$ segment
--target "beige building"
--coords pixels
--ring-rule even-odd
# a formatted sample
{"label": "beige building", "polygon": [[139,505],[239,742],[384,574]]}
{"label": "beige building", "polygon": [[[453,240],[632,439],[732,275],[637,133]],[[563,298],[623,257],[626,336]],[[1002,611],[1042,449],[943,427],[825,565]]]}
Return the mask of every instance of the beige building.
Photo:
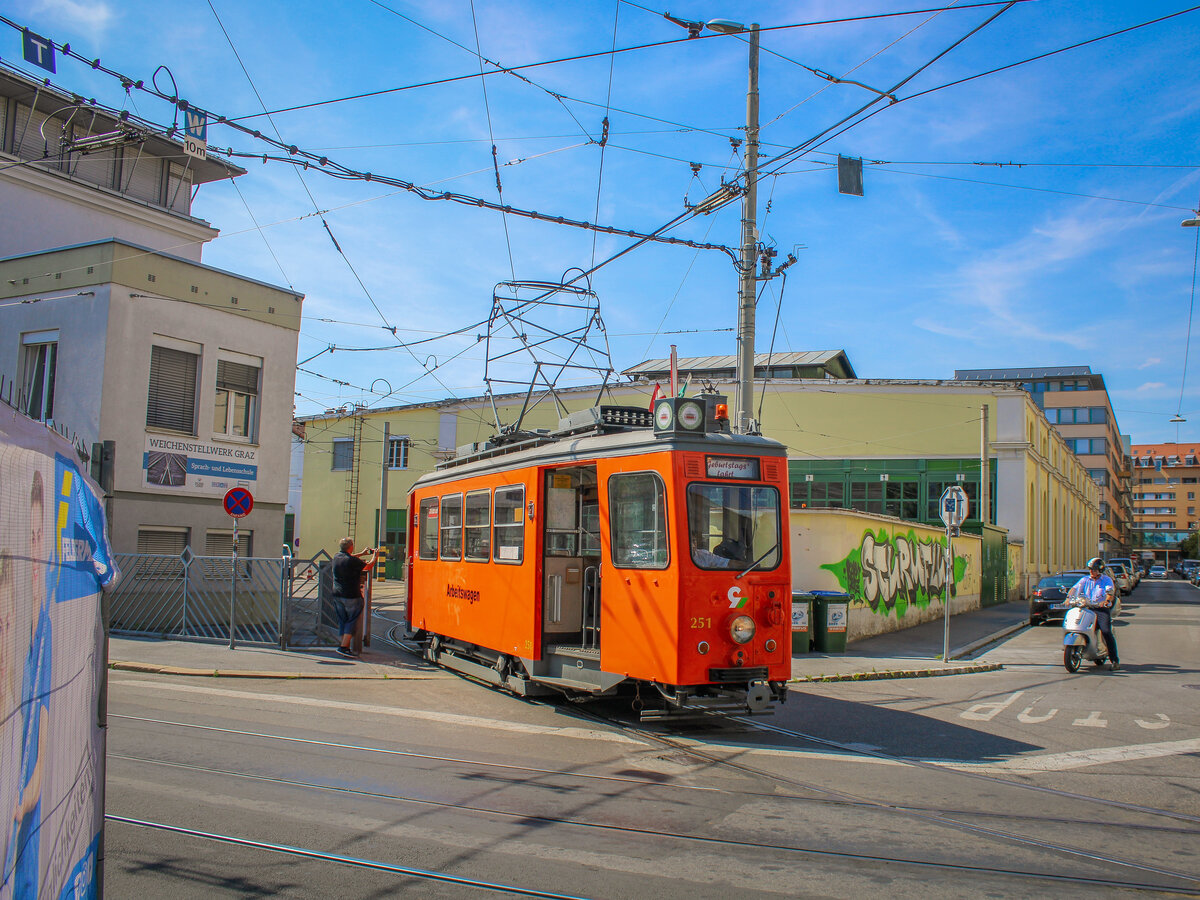
{"label": "beige building", "polygon": [[1015,383],[1027,392],[1085,467],[1100,488],[1100,537],[1093,550],[1103,556],[1128,556],[1131,548],[1133,516],[1129,439],[1120,432],[1102,376],[1086,366],[1069,367],[978,370],[956,370],[955,380]]}
{"label": "beige building", "polygon": [[0,74],[0,393],[29,416],[47,422],[72,437],[81,452],[105,461],[104,481],[111,485],[112,544],[117,552],[230,552],[233,520],[222,509],[223,493],[235,485],[251,489],[256,505],[239,529],[241,552],[278,556],[283,536],[296,353],[303,296],[202,264],[202,245],[217,235],[216,228],[190,214],[194,186],[243,174],[237,166],[185,156],[181,144],[158,137],[78,99],[7,72]]}

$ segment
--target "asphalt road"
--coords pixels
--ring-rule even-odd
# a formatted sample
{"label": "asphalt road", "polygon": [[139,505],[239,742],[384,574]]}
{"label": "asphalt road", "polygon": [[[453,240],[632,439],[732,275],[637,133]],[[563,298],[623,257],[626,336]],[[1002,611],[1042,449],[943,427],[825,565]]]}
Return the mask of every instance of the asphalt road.
{"label": "asphalt road", "polygon": [[1180,582],[1144,583],[1127,601],[1118,631],[1123,671],[1063,670],[1059,627],[1025,629],[984,654],[1003,671],[942,678],[796,685],[787,704],[771,718],[649,730],[629,726],[626,703],[579,706],[525,702],[438,670],[422,681],[224,681],[114,672],[111,679],[107,811],[107,822],[105,884],[109,897],[437,897],[557,895],[612,898],[859,896],[1110,896],[1200,894],[1200,766],[1200,590]]}

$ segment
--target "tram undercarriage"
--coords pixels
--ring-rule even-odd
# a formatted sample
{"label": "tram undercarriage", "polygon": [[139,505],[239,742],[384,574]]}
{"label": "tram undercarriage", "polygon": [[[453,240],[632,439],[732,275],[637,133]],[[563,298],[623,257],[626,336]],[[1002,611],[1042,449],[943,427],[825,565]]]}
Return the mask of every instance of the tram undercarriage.
{"label": "tram undercarriage", "polygon": [[435,634],[422,633],[412,636],[426,660],[523,697],[563,695],[576,700],[609,698],[630,695],[631,705],[643,721],[673,719],[698,715],[734,715],[773,713],[772,702],[787,702],[787,683],[767,681],[767,667],[712,670],[715,684],[678,686],[636,680],[601,670],[599,649],[579,646],[548,646],[541,661],[517,657]]}

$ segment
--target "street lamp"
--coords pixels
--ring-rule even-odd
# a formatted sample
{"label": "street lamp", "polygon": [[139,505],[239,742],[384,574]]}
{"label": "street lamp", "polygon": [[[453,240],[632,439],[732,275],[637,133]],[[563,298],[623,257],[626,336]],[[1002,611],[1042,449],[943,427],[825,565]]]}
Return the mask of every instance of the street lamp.
{"label": "street lamp", "polygon": [[697,37],[702,27],[719,34],[749,34],[749,74],[748,81],[745,168],[745,188],[743,196],[742,231],[739,289],[735,401],[737,432],[750,433],[752,429],[751,412],[753,408],[757,236],[756,224],[759,115],[758,73],[759,69],[759,26],[756,22],[748,26],[726,19],[712,19],[706,23],[684,20],[664,14],[665,18],[687,29],[690,38]]}
{"label": "street lamp", "polygon": [[1200,218],[1196,217],[1183,220],[1180,224],[1184,227],[1193,227],[1200,226]]}

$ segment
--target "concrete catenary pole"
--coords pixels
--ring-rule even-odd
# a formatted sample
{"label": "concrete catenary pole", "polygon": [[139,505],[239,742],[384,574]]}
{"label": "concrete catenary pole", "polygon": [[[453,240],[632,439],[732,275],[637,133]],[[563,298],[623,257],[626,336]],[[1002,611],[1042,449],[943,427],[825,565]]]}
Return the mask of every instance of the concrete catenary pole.
{"label": "concrete catenary pole", "polygon": [[757,186],[759,114],[759,98],[758,81],[760,36],[759,24],[750,25],[749,46],[749,80],[747,98],[746,155],[746,182],[743,204],[738,323],[738,354],[736,364],[736,393],[738,432],[747,433],[751,430],[751,414],[753,406],[757,240]]}

